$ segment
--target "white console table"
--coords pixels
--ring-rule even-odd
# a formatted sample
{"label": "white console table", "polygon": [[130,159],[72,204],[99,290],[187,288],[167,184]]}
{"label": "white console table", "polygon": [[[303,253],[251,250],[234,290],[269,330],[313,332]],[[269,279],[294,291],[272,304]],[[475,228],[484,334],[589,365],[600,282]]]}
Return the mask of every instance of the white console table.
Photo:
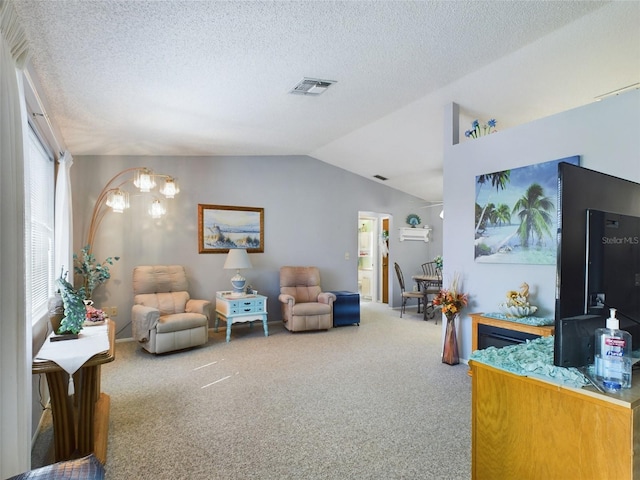
{"label": "white console table", "polygon": [[216,293],[216,313],[214,331],[217,332],[220,318],[226,322],[226,342],[230,341],[231,328],[232,324],[237,323],[250,322],[250,327],[254,321],[262,321],[265,336],[268,336],[267,315],[267,297],[255,294],[247,295],[234,295],[232,292],[226,291]]}

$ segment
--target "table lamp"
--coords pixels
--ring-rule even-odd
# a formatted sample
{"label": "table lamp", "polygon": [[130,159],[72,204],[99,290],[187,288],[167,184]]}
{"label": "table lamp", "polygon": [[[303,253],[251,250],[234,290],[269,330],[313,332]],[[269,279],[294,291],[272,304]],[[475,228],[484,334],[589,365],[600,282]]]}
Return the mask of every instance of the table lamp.
{"label": "table lamp", "polygon": [[240,269],[245,269],[252,268],[252,265],[248,256],[246,249],[241,248],[229,249],[229,251],[223,269],[236,269],[236,274],[231,278],[231,282],[233,289],[233,295],[240,295],[244,293],[246,283],[246,279],[240,275]]}

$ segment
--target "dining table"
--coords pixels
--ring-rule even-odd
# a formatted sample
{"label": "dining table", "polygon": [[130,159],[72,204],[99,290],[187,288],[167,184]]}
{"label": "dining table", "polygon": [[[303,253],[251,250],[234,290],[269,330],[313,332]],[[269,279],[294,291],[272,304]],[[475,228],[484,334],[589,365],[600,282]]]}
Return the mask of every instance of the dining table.
{"label": "dining table", "polygon": [[434,318],[437,307],[433,305],[433,299],[429,300],[429,296],[435,296],[442,287],[442,278],[438,275],[430,275],[420,274],[418,275],[413,275],[412,278],[416,283],[420,292],[423,292],[424,297],[423,304],[424,305],[423,312],[424,321],[426,320]]}

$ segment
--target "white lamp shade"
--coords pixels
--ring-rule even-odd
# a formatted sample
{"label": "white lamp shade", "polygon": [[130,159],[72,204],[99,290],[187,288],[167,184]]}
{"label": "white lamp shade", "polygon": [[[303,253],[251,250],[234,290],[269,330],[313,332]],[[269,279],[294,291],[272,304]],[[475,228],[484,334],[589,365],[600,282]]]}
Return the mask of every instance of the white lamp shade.
{"label": "white lamp shade", "polygon": [[165,213],[166,215],[166,209],[159,199],[154,199],[151,204],[148,211],[152,218],[157,219],[161,218]]}
{"label": "white lamp shade", "polygon": [[130,206],[129,201],[129,194],[125,191],[120,189],[116,189],[109,192],[107,196],[106,205],[113,209],[111,210],[116,213],[121,213]]}
{"label": "white lamp shade", "polygon": [[230,249],[229,251],[223,269],[233,269],[237,270],[244,269],[249,269],[253,267],[248,256],[246,249],[240,248]]}
{"label": "white lamp shade", "polygon": [[134,177],[134,185],[139,188],[141,192],[148,192],[156,186],[153,171],[145,167],[136,170]]}
{"label": "white lamp shade", "polygon": [[163,188],[159,191],[167,198],[174,198],[174,196],[180,192],[180,190],[176,179],[172,177],[166,177]]}

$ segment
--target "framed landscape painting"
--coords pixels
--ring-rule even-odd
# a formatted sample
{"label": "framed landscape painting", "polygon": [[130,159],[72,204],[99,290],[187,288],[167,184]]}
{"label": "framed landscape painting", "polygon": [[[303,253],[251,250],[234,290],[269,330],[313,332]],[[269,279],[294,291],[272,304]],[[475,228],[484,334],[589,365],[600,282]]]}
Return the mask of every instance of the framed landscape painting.
{"label": "framed landscape painting", "polygon": [[563,162],[580,165],[580,156],[574,156],[528,166],[476,176],[476,185],[474,257],[477,263],[547,264],[555,266],[557,253],[557,205],[558,163]]}
{"label": "framed landscape painting", "polygon": [[259,208],[198,204],[198,237],[199,253],[226,253],[232,248],[245,248],[248,253],[264,253],[264,208]]}

